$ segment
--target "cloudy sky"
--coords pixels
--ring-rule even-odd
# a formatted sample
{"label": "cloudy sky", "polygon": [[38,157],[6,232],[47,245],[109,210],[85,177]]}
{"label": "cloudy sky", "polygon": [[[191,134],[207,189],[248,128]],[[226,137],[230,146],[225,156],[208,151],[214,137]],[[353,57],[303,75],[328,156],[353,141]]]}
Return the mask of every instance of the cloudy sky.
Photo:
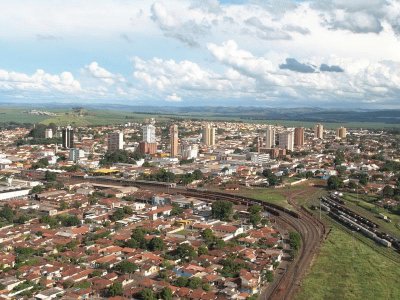
{"label": "cloudy sky", "polygon": [[100,102],[139,105],[263,105],[276,107],[297,106],[376,108],[400,108],[400,0],[317,0],[313,1],[279,0],[70,0],[14,1],[0,0],[0,102],[52,101],[56,102],[67,101],[86,103]]}

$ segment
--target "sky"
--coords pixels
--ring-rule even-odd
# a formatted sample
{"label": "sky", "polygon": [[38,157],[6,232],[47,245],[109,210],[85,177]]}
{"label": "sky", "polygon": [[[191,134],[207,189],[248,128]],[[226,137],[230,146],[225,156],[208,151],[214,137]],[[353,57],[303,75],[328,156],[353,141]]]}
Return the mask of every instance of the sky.
{"label": "sky", "polygon": [[0,103],[52,102],[97,103],[166,106],[230,105],[282,107],[363,108],[400,108],[400,0],[317,0],[313,1],[283,0],[72,0],[11,1],[0,0]]}

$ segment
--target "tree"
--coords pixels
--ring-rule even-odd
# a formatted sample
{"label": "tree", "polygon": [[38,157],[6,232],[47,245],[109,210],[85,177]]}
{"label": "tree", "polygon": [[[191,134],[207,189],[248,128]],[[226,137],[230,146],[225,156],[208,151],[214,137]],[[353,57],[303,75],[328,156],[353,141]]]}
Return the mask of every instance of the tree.
{"label": "tree", "polygon": [[32,194],[38,194],[42,192],[43,191],[43,187],[41,185],[37,185],[33,187],[31,191]]}
{"label": "tree", "polygon": [[160,294],[160,298],[164,300],[172,300],[173,296],[172,291],[170,288],[166,287],[165,287],[161,290]]}
{"label": "tree", "polygon": [[115,270],[123,274],[132,274],[138,269],[137,265],[129,261],[125,260],[119,263],[115,266]]}
{"label": "tree", "polygon": [[162,251],[164,248],[165,247],[164,242],[161,238],[157,237],[155,237],[151,239],[147,246],[148,250],[153,251]]}
{"label": "tree", "polygon": [[273,280],[273,272],[268,270],[268,271],[265,272],[265,278],[268,282],[272,282]]}
{"label": "tree", "polygon": [[79,218],[75,215],[68,215],[64,217],[63,217],[61,221],[62,226],[68,227],[77,226],[81,223],[80,222]]}
{"label": "tree", "polygon": [[110,220],[115,221],[113,222],[120,220],[124,218],[125,216],[124,210],[122,208],[118,208],[110,217]]}
{"label": "tree", "polygon": [[294,231],[289,233],[289,243],[291,248],[296,251],[299,249],[300,249],[301,241],[301,237],[299,233]]}
{"label": "tree", "polygon": [[10,223],[12,223],[14,218],[14,213],[12,209],[9,205],[6,204],[0,211],[0,218],[4,218],[6,220]]}
{"label": "tree", "polygon": [[197,289],[200,285],[201,287],[202,282],[201,278],[197,277],[194,277],[190,278],[187,286],[192,289]]}
{"label": "tree", "polygon": [[199,256],[203,255],[208,254],[208,250],[207,247],[206,247],[203,245],[201,245],[198,249],[198,254]]}
{"label": "tree", "polygon": [[107,296],[111,297],[118,296],[122,296],[123,294],[123,288],[122,283],[119,282],[115,282],[108,288],[107,292]]}
{"label": "tree", "polygon": [[361,175],[360,173],[359,179],[359,183],[363,185],[366,185],[368,182],[368,174],[364,173],[362,173]]}
{"label": "tree", "polygon": [[248,208],[248,211],[250,214],[249,220],[250,222],[253,226],[257,226],[261,221],[262,217],[261,216],[262,207],[259,205],[253,205]]}
{"label": "tree", "polygon": [[335,190],[341,187],[343,184],[342,180],[336,176],[330,176],[327,182],[328,189],[333,190]]}
{"label": "tree", "polygon": [[181,244],[176,248],[175,252],[175,256],[183,260],[190,260],[195,257],[197,253],[196,252],[193,247],[188,244],[184,243],[185,244]]}
{"label": "tree", "polygon": [[387,185],[383,188],[382,193],[384,197],[389,197],[389,198],[394,196],[394,190],[391,186]]}
{"label": "tree", "polygon": [[232,203],[228,201],[223,201],[219,200],[212,203],[212,213],[213,217],[218,219],[226,221],[230,219],[233,213],[233,203]]}
{"label": "tree", "polygon": [[178,277],[175,281],[175,285],[179,287],[185,287],[188,283],[188,278],[186,277],[180,276],[182,277]]}

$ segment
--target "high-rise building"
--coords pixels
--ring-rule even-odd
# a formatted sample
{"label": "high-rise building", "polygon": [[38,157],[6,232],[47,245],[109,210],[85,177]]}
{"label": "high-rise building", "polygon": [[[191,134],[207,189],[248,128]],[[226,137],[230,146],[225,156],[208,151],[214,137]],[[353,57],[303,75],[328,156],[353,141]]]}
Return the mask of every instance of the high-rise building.
{"label": "high-rise building", "polygon": [[74,130],[71,126],[67,126],[67,127],[62,129],[62,146],[67,149],[74,148]]}
{"label": "high-rise building", "polygon": [[182,144],[181,147],[181,151],[182,159],[196,159],[198,155],[198,145],[194,144],[195,145],[186,144]]}
{"label": "high-rise building", "polygon": [[48,139],[54,138],[53,137],[53,132],[52,128],[46,128],[45,131],[45,138]]}
{"label": "high-rise building", "polygon": [[324,129],[322,124],[316,124],[314,128],[314,137],[317,139],[322,139],[324,138],[323,133],[324,135]]}
{"label": "high-rise building", "polygon": [[280,132],[278,135],[279,144],[279,148],[285,149],[288,150],[293,151],[294,145],[294,131],[292,130],[287,130]]}
{"label": "high-rise building", "polygon": [[268,125],[265,132],[265,140],[264,138],[265,144],[265,148],[269,149],[274,148],[275,144],[275,136],[276,134],[275,129],[272,125]]}
{"label": "high-rise building", "polygon": [[300,147],[304,145],[304,128],[302,127],[297,127],[299,128],[295,128],[294,133],[294,146]]}
{"label": "high-rise building", "polygon": [[85,152],[83,150],[74,148],[71,148],[69,154],[69,161],[72,161],[76,163],[79,162],[80,158],[84,158],[85,156]]}
{"label": "high-rise building", "polygon": [[347,134],[347,129],[343,127],[339,127],[341,128],[337,128],[336,131],[336,138],[341,139],[345,139]]}
{"label": "high-rise building", "polygon": [[215,128],[210,125],[212,124],[206,124],[206,125],[203,130],[203,143],[208,146],[212,146],[215,145],[215,134],[216,130]]}
{"label": "high-rise building", "polygon": [[143,141],[149,143],[156,143],[156,135],[155,133],[156,129],[154,125],[150,124],[149,124],[142,127],[143,133]]}
{"label": "high-rise building", "polygon": [[141,141],[139,144],[139,152],[142,154],[147,154],[151,155],[156,154],[157,150],[157,143],[148,143],[144,141]]}
{"label": "high-rise building", "polygon": [[109,133],[107,143],[108,141],[108,150],[109,152],[113,152],[118,150],[122,150],[123,148],[124,141],[124,137],[122,132],[118,131],[118,132]]}
{"label": "high-rise building", "polygon": [[176,157],[178,154],[178,126],[176,125],[171,125],[170,128],[170,157]]}

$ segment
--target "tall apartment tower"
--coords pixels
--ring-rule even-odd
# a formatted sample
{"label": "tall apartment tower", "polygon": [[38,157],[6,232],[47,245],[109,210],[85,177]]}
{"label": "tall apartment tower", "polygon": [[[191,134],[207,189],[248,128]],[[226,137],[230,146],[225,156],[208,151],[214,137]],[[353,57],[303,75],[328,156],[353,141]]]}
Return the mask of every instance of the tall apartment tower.
{"label": "tall apartment tower", "polygon": [[208,124],[204,127],[203,132],[203,143],[208,146],[212,146],[215,145],[215,134],[216,130],[215,128],[210,125],[212,124]]}
{"label": "tall apartment tower", "polygon": [[53,132],[52,128],[46,128],[45,131],[45,138],[48,139],[54,138],[53,137]]}
{"label": "tall apartment tower", "polygon": [[74,148],[74,130],[71,126],[67,126],[67,127],[62,129],[62,146],[67,149]]}
{"label": "tall apartment tower", "polygon": [[171,125],[170,128],[170,157],[177,157],[178,153],[178,126],[176,125]]}
{"label": "tall apartment tower", "polygon": [[322,124],[316,124],[314,128],[314,137],[317,139],[323,139],[324,137],[323,138],[324,129]]}
{"label": "tall apartment tower", "polygon": [[347,129],[343,127],[339,127],[341,128],[337,128],[336,131],[336,138],[339,139],[345,139],[347,134]]}
{"label": "tall apartment tower", "polygon": [[287,130],[280,132],[278,135],[279,144],[279,148],[285,149],[288,150],[293,151],[294,147],[294,131],[292,130]]}
{"label": "tall apartment tower", "polygon": [[118,132],[109,133],[107,143],[108,141],[108,151],[110,152],[114,152],[118,150],[122,150],[123,149],[124,139],[123,133],[118,131]]}
{"label": "tall apartment tower", "polygon": [[302,127],[297,127],[299,128],[295,128],[294,133],[294,146],[300,147],[304,145],[304,128]]}
{"label": "tall apartment tower", "polygon": [[150,143],[156,143],[156,138],[155,131],[156,129],[154,125],[150,124],[142,127],[143,133],[143,142]]}
{"label": "tall apartment tower", "polygon": [[265,132],[265,148],[269,149],[274,148],[275,144],[275,137],[276,133],[275,129],[272,125],[268,125]]}

